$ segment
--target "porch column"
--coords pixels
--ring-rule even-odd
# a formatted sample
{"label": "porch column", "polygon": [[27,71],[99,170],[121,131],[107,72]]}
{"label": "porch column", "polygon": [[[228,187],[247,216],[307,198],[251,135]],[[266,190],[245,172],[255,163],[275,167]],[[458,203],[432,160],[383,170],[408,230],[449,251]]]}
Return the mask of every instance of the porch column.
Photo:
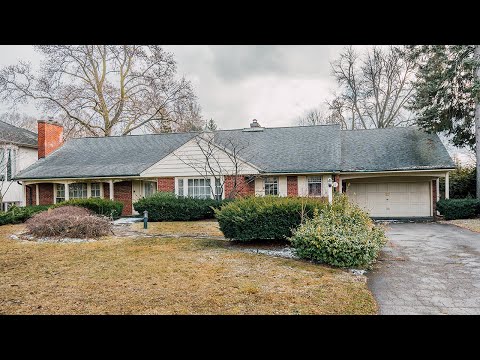
{"label": "porch column", "polygon": [[336,182],[338,183],[337,190],[338,193],[341,194],[343,190],[342,187],[342,180],[339,174],[337,177],[337,178]]}
{"label": "porch column", "polygon": [[[22,186],[23,202],[23,206],[28,206],[28,204],[26,194],[26,187],[25,182],[22,182]],[[0,211],[4,210],[3,209],[1,201],[0,204]]]}
{"label": "porch column", "polygon": [[437,196],[436,194],[437,198],[436,201],[438,202],[440,199],[440,191],[439,182],[439,178],[437,178],[436,181],[436,192]]}
{"label": "porch column", "polygon": [[34,185],[36,186],[36,197],[35,202],[36,200],[36,205],[39,205],[39,184]]}
{"label": "porch column", "polygon": [[65,201],[68,201],[69,199],[69,183],[65,183]]}
{"label": "porch column", "polygon": [[114,200],[114,185],[113,180],[109,180],[109,194],[110,200]]}
{"label": "porch column", "polygon": [[445,199],[449,199],[449,174],[448,171],[445,175]]}

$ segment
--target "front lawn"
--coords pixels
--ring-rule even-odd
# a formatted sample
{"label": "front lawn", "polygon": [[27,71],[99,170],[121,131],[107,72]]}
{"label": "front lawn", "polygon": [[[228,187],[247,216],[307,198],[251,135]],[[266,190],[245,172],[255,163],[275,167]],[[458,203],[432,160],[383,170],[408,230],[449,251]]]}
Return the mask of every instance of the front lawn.
{"label": "front lawn", "polygon": [[460,219],[445,221],[441,221],[442,223],[451,224],[470,230],[476,232],[480,232],[480,218],[475,218],[471,219]]}
{"label": "front lawn", "polygon": [[[46,243],[22,242],[10,239],[10,234],[20,231],[24,225],[6,225],[0,227],[0,314],[372,314],[376,313],[376,305],[363,276],[356,276],[345,271],[317,265],[304,261],[276,258],[264,255],[247,253],[233,247],[225,240],[193,238],[110,237],[95,242],[75,243]],[[168,227],[172,235],[185,230],[177,224],[150,224],[150,231],[164,233]],[[215,227],[215,222],[207,222],[206,228]],[[192,226],[203,226],[199,223],[191,223]]]}

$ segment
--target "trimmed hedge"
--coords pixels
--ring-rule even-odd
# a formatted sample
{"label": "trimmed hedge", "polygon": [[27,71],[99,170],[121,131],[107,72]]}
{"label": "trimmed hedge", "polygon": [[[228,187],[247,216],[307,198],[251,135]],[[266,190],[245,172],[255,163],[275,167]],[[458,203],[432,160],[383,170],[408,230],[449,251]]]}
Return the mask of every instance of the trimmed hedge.
{"label": "trimmed hedge", "polygon": [[109,217],[115,219],[119,218],[122,212],[124,204],[120,202],[107,199],[95,198],[89,198],[87,199],[75,199],[59,203],[51,206],[54,208],[65,206],[79,206],[88,209],[97,214]]}
{"label": "trimmed hedge", "polygon": [[214,218],[214,208],[218,208],[230,200],[219,201],[212,199],[199,199],[188,197],[177,197],[175,194],[166,192],[159,192],[147,197],[141,199],[133,205],[135,210],[142,215],[145,210],[148,211],[149,221],[186,221],[208,219]]}
{"label": "trimmed hedge", "polygon": [[9,208],[7,212],[3,213],[0,213],[0,225],[11,224],[16,224],[24,222],[37,213],[47,210],[50,206],[38,205],[40,206],[31,206],[21,207],[13,206]]}
{"label": "trimmed hedge", "polygon": [[480,215],[480,199],[467,198],[465,199],[444,199],[437,202],[437,210],[444,216],[445,220],[462,219],[471,218]]}
{"label": "trimmed hedge", "polygon": [[300,257],[339,267],[366,267],[375,261],[382,247],[386,242],[385,232],[383,228],[375,226],[368,214],[356,205],[350,203],[345,195],[334,199],[333,204],[321,209],[313,218],[308,220],[293,232],[293,236],[289,239],[295,249],[296,254]]}
{"label": "trimmed hedge", "polygon": [[314,209],[320,209],[326,206],[326,201],[322,199],[294,197],[286,197],[267,196],[263,197],[246,197],[225,205],[220,208],[215,210],[215,215],[219,222],[220,229],[227,238],[242,241],[265,240],[283,240],[292,235],[292,230],[302,223],[303,220],[313,216]]}

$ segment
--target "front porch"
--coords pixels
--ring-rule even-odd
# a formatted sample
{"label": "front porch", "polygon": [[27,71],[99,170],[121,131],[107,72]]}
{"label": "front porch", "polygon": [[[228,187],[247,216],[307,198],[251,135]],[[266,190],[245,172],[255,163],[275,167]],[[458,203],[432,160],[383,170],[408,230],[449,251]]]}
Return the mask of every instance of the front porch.
{"label": "front porch", "polygon": [[156,192],[159,182],[157,178],[86,178],[84,179],[33,180],[29,181],[23,181],[23,192],[26,205],[49,205],[73,199],[100,198],[113,200],[121,202],[124,206],[122,216],[136,215],[137,214],[133,208],[133,203],[144,197]]}

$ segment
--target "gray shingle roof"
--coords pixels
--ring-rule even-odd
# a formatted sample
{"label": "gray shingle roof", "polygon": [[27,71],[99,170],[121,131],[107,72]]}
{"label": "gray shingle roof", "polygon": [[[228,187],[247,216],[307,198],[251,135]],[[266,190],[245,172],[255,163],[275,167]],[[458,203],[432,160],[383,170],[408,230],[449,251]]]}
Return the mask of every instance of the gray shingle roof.
{"label": "gray shingle roof", "polygon": [[446,149],[436,134],[429,134],[415,127],[398,127],[392,128],[366,130],[342,131],[341,171],[377,171],[410,170],[454,168],[454,164]]}
{"label": "gray shingle roof", "polygon": [[[296,173],[346,171],[376,171],[447,168],[453,168],[454,164],[437,135],[426,133],[414,127],[348,131],[342,131],[338,125],[323,125],[319,126],[266,128],[261,131],[221,130],[215,133],[215,142],[230,148],[230,141],[243,149],[238,155],[266,173]],[[18,174],[16,179],[34,179],[127,176],[136,176],[197,135],[193,132],[167,134],[75,139],[68,141],[60,148],[44,159],[40,160]]]}
{"label": "gray shingle roof", "polygon": [[123,176],[136,176],[185,143],[196,134],[190,133],[151,135],[72,139],[68,141],[61,147],[45,158],[38,161],[16,175],[16,179],[38,179],[61,178],[92,177]]}
{"label": "gray shingle roof", "polygon": [[265,172],[273,173],[292,172],[336,171],[340,165],[340,125],[322,125],[320,126],[265,128],[261,131],[224,130],[218,132],[215,140],[228,147],[229,139],[235,144],[240,144],[245,149],[238,153],[240,157],[256,166]]}
{"label": "gray shingle roof", "polygon": [[37,134],[28,130],[0,121],[0,143],[5,143],[12,144],[29,147],[37,148],[38,146]]}

